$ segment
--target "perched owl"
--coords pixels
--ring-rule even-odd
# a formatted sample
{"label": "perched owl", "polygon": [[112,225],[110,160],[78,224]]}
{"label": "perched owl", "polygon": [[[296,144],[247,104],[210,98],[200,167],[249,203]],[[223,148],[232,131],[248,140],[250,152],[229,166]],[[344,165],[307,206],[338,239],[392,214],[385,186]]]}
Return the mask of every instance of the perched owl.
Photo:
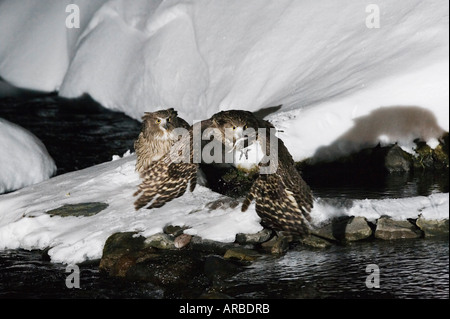
{"label": "perched owl", "polygon": [[252,147],[257,148],[263,153],[254,164],[260,168],[260,174],[252,186],[242,205],[242,211],[246,211],[250,204],[254,201],[257,214],[261,217],[261,222],[265,227],[301,236],[306,235],[309,231],[309,213],[313,205],[313,198],[309,187],[295,168],[293,159],[282,141],[275,135],[276,130],[269,122],[256,118],[251,112],[236,110],[218,112],[207,120],[195,124],[190,128],[189,133],[182,137],[161,160],[151,165],[143,176],[143,180],[135,194],[140,196],[135,203],[136,210],[149,204],[148,208],[159,207],[167,202],[184,194],[188,186],[192,192],[196,184],[196,174],[199,163],[199,154],[205,147],[205,141],[194,137],[194,132],[205,137],[205,132],[210,131],[206,136],[212,136],[222,142],[227,153],[232,151],[246,155],[246,151]]}
{"label": "perched owl", "polygon": [[151,112],[146,112],[142,119],[142,128],[137,140],[135,141],[134,146],[137,155],[136,170],[140,174],[141,178],[144,172],[149,169],[150,164],[162,158],[169,150],[174,143],[176,138],[172,133],[173,130],[180,127],[189,129],[189,124],[181,118],[177,116],[177,112],[172,108]]}

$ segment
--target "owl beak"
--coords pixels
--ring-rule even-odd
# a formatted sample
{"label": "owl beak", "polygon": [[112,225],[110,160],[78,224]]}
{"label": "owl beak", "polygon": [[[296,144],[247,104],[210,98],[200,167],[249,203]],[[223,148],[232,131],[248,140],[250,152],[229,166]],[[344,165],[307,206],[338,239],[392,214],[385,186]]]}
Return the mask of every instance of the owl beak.
{"label": "owl beak", "polygon": [[166,122],[167,123],[164,123],[162,127],[166,130],[168,130],[169,126],[170,125]]}

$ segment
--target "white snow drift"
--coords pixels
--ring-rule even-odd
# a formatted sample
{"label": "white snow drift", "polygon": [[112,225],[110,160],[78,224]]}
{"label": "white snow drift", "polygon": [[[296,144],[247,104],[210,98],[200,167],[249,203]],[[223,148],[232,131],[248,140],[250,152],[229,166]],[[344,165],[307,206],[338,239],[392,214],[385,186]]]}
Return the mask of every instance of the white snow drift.
{"label": "white snow drift", "polygon": [[8,191],[12,191],[23,187],[43,181],[55,174],[56,170],[55,163],[48,153],[46,148],[38,138],[28,131],[10,122],[0,118],[0,194]]}
{"label": "white snow drift", "polygon": [[[238,108],[254,111],[269,106],[283,104],[278,113],[268,118],[284,126],[284,139],[297,160],[313,156],[320,147],[334,146],[318,155],[326,158],[347,153],[381,141],[400,142],[405,149],[411,149],[411,138],[423,137],[420,132],[405,132],[400,136],[387,131],[367,140],[358,140],[355,135],[350,144],[340,142],[339,138],[352,128],[356,121],[381,107],[416,106],[426,110],[436,117],[436,125],[448,132],[449,41],[448,2],[439,0],[376,1],[380,14],[380,28],[368,28],[366,21],[373,12],[366,10],[373,1],[326,1],[268,0],[193,1],[123,0],[24,1],[0,0],[0,76],[17,86],[48,91],[57,90],[64,97],[75,97],[88,93],[106,107],[122,111],[139,120],[144,111],[173,106],[189,121],[203,119],[222,109]],[[65,20],[69,15],[65,9],[68,2],[80,6],[80,29],[67,29]],[[401,113],[390,122],[402,121]]]}

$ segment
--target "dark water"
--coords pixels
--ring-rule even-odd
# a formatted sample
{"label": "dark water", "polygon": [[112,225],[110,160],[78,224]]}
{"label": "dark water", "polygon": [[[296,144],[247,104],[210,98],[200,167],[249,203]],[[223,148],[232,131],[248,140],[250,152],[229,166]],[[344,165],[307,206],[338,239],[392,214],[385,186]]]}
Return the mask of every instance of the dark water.
{"label": "dark water", "polygon": [[[255,262],[243,271],[226,280],[220,289],[220,293],[236,298],[449,298],[449,239],[432,240],[421,239],[389,242],[379,241],[358,242],[347,246],[336,246],[323,250],[316,250],[299,246],[292,249],[282,257],[265,257]],[[62,99],[56,96],[0,99],[0,116],[29,130],[43,141],[58,167],[58,174],[80,169],[111,160],[112,155],[121,155],[128,150],[133,150],[133,142],[140,129],[140,123],[120,113],[107,111],[88,97],[75,100]],[[153,298],[183,297],[187,295],[168,295],[166,290],[148,283],[128,282],[103,276],[98,270],[98,261],[80,265],[80,289],[70,289],[66,287],[66,265],[47,262],[44,254],[39,251],[9,250],[0,252],[0,298]],[[304,177],[317,197],[368,198],[393,198],[426,195],[436,192],[448,192],[448,171],[443,173],[385,174],[370,174],[366,176],[344,172],[327,173],[327,177],[304,171]],[[370,264],[376,264],[380,270],[380,288],[367,288],[365,283],[368,275],[365,267]]]}
{"label": "dark water", "polygon": [[[221,293],[234,298],[256,299],[301,298],[333,299],[350,298],[392,298],[449,299],[449,240],[420,240],[359,242],[348,246],[334,246],[326,250],[314,250],[301,247],[294,248],[281,257],[266,257],[255,262],[245,270],[225,281],[220,290]],[[0,298],[145,298],[158,299],[167,297],[164,290],[149,283],[137,282],[129,282],[105,276],[99,272],[96,263],[80,265],[80,289],[66,287],[66,279],[70,272],[66,272],[66,266],[43,261],[42,252],[37,251],[10,250],[0,252]],[[366,267],[372,264],[379,266],[380,281],[379,288],[369,288],[365,285],[368,274]]]}
{"label": "dark water", "polygon": [[[301,247],[291,250],[283,257],[275,260],[269,259],[255,262],[248,270],[235,276],[229,283],[234,286],[228,290],[234,296],[240,298],[449,298],[449,249],[448,240],[402,240],[389,242],[383,241],[359,242],[346,246],[334,246],[324,251],[313,250]],[[379,288],[368,288],[365,281],[369,275],[365,268],[372,264],[379,266],[380,281]]]}
{"label": "dark water", "polygon": [[81,169],[111,160],[113,155],[122,155],[128,150],[133,151],[133,143],[140,130],[141,123],[119,112],[112,112],[107,110],[87,96],[77,99],[66,99],[56,96],[47,96],[35,98],[8,98],[0,99],[0,117],[25,128],[38,137],[44,144],[57,165],[57,175],[72,171]]}

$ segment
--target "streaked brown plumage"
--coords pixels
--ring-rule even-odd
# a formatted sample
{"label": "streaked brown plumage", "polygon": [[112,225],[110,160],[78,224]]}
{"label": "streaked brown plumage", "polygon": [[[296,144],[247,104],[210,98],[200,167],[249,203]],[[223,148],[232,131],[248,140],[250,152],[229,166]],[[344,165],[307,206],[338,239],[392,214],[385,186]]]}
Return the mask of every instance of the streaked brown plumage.
{"label": "streaked brown plumage", "polygon": [[[138,209],[149,204],[148,208],[159,207],[167,202],[184,194],[188,186],[192,192],[195,187],[198,165],[194,160],[195,155],[193,151],[186,154],[187,150],[199,149],[198,140],[193,138],[193,131],[204,131],[209,128],[216,129],[215,138],[219,138],[226,147],[235,148],[247,127],[252,128],[257,132],[259,127],[266,130],[255,135],[256,140],[263,148],[264,155],[269,161],[261,161],[257,166],[273,169],[271,174],[259,174],[242,205],[242,211],[246,211],[254,200],[256,211],[265,227],[301,236],[309,233],[309,213],[313,205],[313,198],[309,187],[302,178],[296,169],[292,157],[282,141],[275,136],[275,129],[269,122],[256,118],[251,112],[236,110],[218,112],[209,119],[190,127],[189,133],[182,137],[160,161],[154,162],[144,174],[142,182],[134,196],[141,194],[135,203],[135,208]],[[278,154],[271,154],[270,143],[278,143]],[[228,127],[234,132],[239,132],[231,136],[224,134]]]}
{"label": "streaked brown plumage", "polygon": [[180,127],[189,129],[189,124],[181,118],[177,116],[177,111],[170,107],[169,109],[152,112],[146,112],[142,119],[142,129],[134,145],[137,157],[136,166],[136,171],[139,172],[140,176],[149,168],[152,163],[162,158],[170,149],[177,137],[173,136],[172,131],[175,129]]}

